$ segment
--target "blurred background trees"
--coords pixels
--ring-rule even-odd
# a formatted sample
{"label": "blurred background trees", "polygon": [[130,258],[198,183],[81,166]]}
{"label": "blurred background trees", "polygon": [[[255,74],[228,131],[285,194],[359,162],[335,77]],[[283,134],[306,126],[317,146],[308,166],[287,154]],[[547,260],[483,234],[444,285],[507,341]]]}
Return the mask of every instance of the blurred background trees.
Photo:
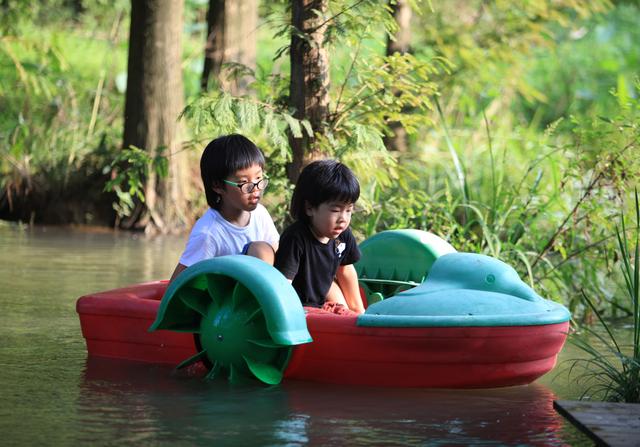
{"label": "blurred background trees", "polygon": [[[201,81],[201,90],[206,92],[213,77],[215,84],[236,95],[246,93],[246,77],[233,72],[233,67],[245,67],[249,70],[255,70],[257,41],[258,11],[258,0],[209,0],[206,16],[207,20],[207,28],[206,41],[204,49],[204,63]],[[228,64],[226,74],[223,70],[224,64]]]}

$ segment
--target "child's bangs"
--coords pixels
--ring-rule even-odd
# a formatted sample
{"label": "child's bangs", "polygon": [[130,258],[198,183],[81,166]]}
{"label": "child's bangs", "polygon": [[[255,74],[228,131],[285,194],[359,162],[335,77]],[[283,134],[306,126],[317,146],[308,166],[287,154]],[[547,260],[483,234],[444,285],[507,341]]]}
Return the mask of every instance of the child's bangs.
{"label": "child's bangs", "polygon": [[329,198],[323,202],[329,201],[333,201],[348,204],[354,204],[358,200],[360,192],[358,185],[342,185],[347,186],[339,189],[334,190]]}
{"label": "child's bangs", "polygon": [[246,169],[254,165],[258,165],[264,169],[265,161],[263,154],[256,146],[252,145],[241,144],[236,146],[235,148],[228,153],[227,165],[230,173],[233,173],[239,170]]}
{"label": "child's bangs", "polygon": [[344,174],[346,173],[338,171],[333,173],[333,174],[325,186],[322,196],[318,202],[319,203],[332,201],[344,203],[354,203],[358,200],[360,193],[360,189],[359,184],[354,176]]}

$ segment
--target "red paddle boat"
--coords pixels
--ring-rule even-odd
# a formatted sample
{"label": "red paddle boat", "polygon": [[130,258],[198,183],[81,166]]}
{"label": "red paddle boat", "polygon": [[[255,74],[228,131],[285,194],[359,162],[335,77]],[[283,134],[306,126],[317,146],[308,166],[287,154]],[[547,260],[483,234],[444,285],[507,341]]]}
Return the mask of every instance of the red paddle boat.
{"label": "red paddle boat", "polygon": [[207,366],[207,378],[225,375],[233,382],[255,379],[273,385],[286,378],[336,383],[399,387],[481,388],[528,384],[553,368],[566,338],[570,316],[566,307],[541,297],[521,280],[514,269],[500,261],[483,255],[456,252],[449,244],[429,233],[412,229],[381,232],[361,244],[362,259],[356,266],[367,306],[366,312],[358,316],[337,315],[314,308],[304,308],[290,283],[272,266],[249,256],[226,256],[203,261],[186,269],[170,286],[165,280],[82,296],[77,302],[77,309],[90,356],[104,357],[187,366],[199,362]]}

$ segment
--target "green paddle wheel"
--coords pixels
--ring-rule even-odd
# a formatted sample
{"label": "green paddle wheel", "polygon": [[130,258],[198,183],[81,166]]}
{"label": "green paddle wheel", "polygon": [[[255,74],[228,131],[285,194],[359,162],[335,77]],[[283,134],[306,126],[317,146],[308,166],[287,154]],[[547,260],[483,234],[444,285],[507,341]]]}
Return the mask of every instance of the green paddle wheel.
{"label": "green paddle wheel", "polygon": [[286,279],[270,265],[250,256],[235,255],[215,258],[197,263],[185,270],[171,283],[161,301],[156,320],[149,331],[164,329],[182,332],[194,333],[198,353],[182,362],[176,368],[182,368],[200,361],[209,367],[208,380],[224,373],[233,384],[252,377],[267,384],[276,384],[280,382],[291,354],[292,346],[313,341],[306,327],[305,313],[296,292]]}

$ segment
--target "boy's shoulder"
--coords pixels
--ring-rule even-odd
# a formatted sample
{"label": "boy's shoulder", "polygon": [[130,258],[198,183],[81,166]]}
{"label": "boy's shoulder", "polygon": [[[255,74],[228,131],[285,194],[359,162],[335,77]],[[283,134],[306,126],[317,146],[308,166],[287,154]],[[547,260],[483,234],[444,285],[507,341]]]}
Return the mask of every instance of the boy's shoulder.
{"label": "boy's shoulder", "polygon": [[208,208],[203,214],[203,215],[199,217],[193,227],[202,226],[209,226],[212,222],[216,222],[220,216],[218,212],[212,208]]}
{"label": "boy's shoulder", "polygon": [[211,208],[208,208],[203,215],[198,218],[194,224],[191,231],[191,237],[198,235],[207,235],[211,233],[213,229],[219,226],[218,221],[219,213]]}

